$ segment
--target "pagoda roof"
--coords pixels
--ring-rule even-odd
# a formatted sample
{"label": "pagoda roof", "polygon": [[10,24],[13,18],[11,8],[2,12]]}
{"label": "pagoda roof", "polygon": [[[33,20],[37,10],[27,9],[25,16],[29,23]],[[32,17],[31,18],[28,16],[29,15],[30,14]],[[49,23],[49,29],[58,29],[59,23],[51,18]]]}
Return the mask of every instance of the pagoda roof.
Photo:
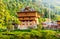
{"label": "pagoda roof", "polygon": [[26,7],[21,9],[20,12],[32,11],[35,11],[35,9],[31,7],[27,6]]}
{"label": "pagoda roof", "polygon": [[56,21],[59,22],[60,22],[60,20]]}
{"label": "pagoda roof", "polygon": [[36,11],[25,11],[21,12],[16,12],[19,13],[29,13],[38,12]]}

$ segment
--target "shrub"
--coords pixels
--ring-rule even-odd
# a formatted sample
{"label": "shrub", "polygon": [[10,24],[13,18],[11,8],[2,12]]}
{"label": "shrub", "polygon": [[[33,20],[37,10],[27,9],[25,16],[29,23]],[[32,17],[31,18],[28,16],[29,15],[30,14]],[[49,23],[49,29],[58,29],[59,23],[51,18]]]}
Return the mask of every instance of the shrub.
{"label": "shrub", "polygon": [[17,32],[18,31],[12,32],[1,32],[0,35],[0,39],[60,39],[60,37],[58,37],[59,35],[57,34],[60,34],[56,32],[51,30],[41,30],[39,31],[35,30],[31,30],[31,32],[19,32],[21,31]]}
{"label": "shrub", "polygon": [[14,30],[14,26],[13,25],[9,25],[8,27],[7,25],[7,30],[9,31]]}

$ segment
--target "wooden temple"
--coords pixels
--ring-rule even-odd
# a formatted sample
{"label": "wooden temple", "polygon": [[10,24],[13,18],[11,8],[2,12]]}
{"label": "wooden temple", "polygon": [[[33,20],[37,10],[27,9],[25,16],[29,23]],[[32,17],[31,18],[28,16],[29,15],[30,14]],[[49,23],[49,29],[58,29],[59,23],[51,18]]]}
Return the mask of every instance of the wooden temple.
{"label": "wooden temple", "polygon": [[40,18],[40,14],[32,8],[30,7],[25,7],[24,9],[19,12],[17,12],[18,19],[21,21],[19,22],[21,22],[19,27],[21,28],[19,29],[26,29],[33,28],[37,28],[37,26],[39,23],[38,18]]}

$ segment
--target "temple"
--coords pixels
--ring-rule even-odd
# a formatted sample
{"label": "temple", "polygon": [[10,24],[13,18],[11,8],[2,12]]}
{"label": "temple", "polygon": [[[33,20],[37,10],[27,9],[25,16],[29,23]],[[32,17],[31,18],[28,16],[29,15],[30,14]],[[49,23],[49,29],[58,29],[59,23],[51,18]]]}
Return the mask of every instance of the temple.
{"label": "temple", "polygon": [[18,19],[19,19],[21,23],[20,24],[19,29],[26,29],[33,28],[37,28],[37,24],[38,26],[39,24],[38,18],[40,18],[40,14],[36,11],[34,10],[36,9],[26,6],[28,7],[23,8],[25,9],[20,10],[20,12],[17,12]]}

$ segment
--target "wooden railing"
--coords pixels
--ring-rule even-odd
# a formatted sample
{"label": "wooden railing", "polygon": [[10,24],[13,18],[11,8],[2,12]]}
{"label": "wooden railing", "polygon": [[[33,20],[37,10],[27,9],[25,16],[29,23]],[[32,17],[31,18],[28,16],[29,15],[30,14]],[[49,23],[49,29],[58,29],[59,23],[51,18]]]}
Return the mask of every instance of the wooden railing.
{"label": "wooden railing", "polygon": [[21,13],[17,14],[18,16],[19,17],[31,16],[37,16],[37,14],[35,13]]}
{"label": "wooden railing", "polygon": [[19,20],[36,20],[36,18],[19,18]]}

